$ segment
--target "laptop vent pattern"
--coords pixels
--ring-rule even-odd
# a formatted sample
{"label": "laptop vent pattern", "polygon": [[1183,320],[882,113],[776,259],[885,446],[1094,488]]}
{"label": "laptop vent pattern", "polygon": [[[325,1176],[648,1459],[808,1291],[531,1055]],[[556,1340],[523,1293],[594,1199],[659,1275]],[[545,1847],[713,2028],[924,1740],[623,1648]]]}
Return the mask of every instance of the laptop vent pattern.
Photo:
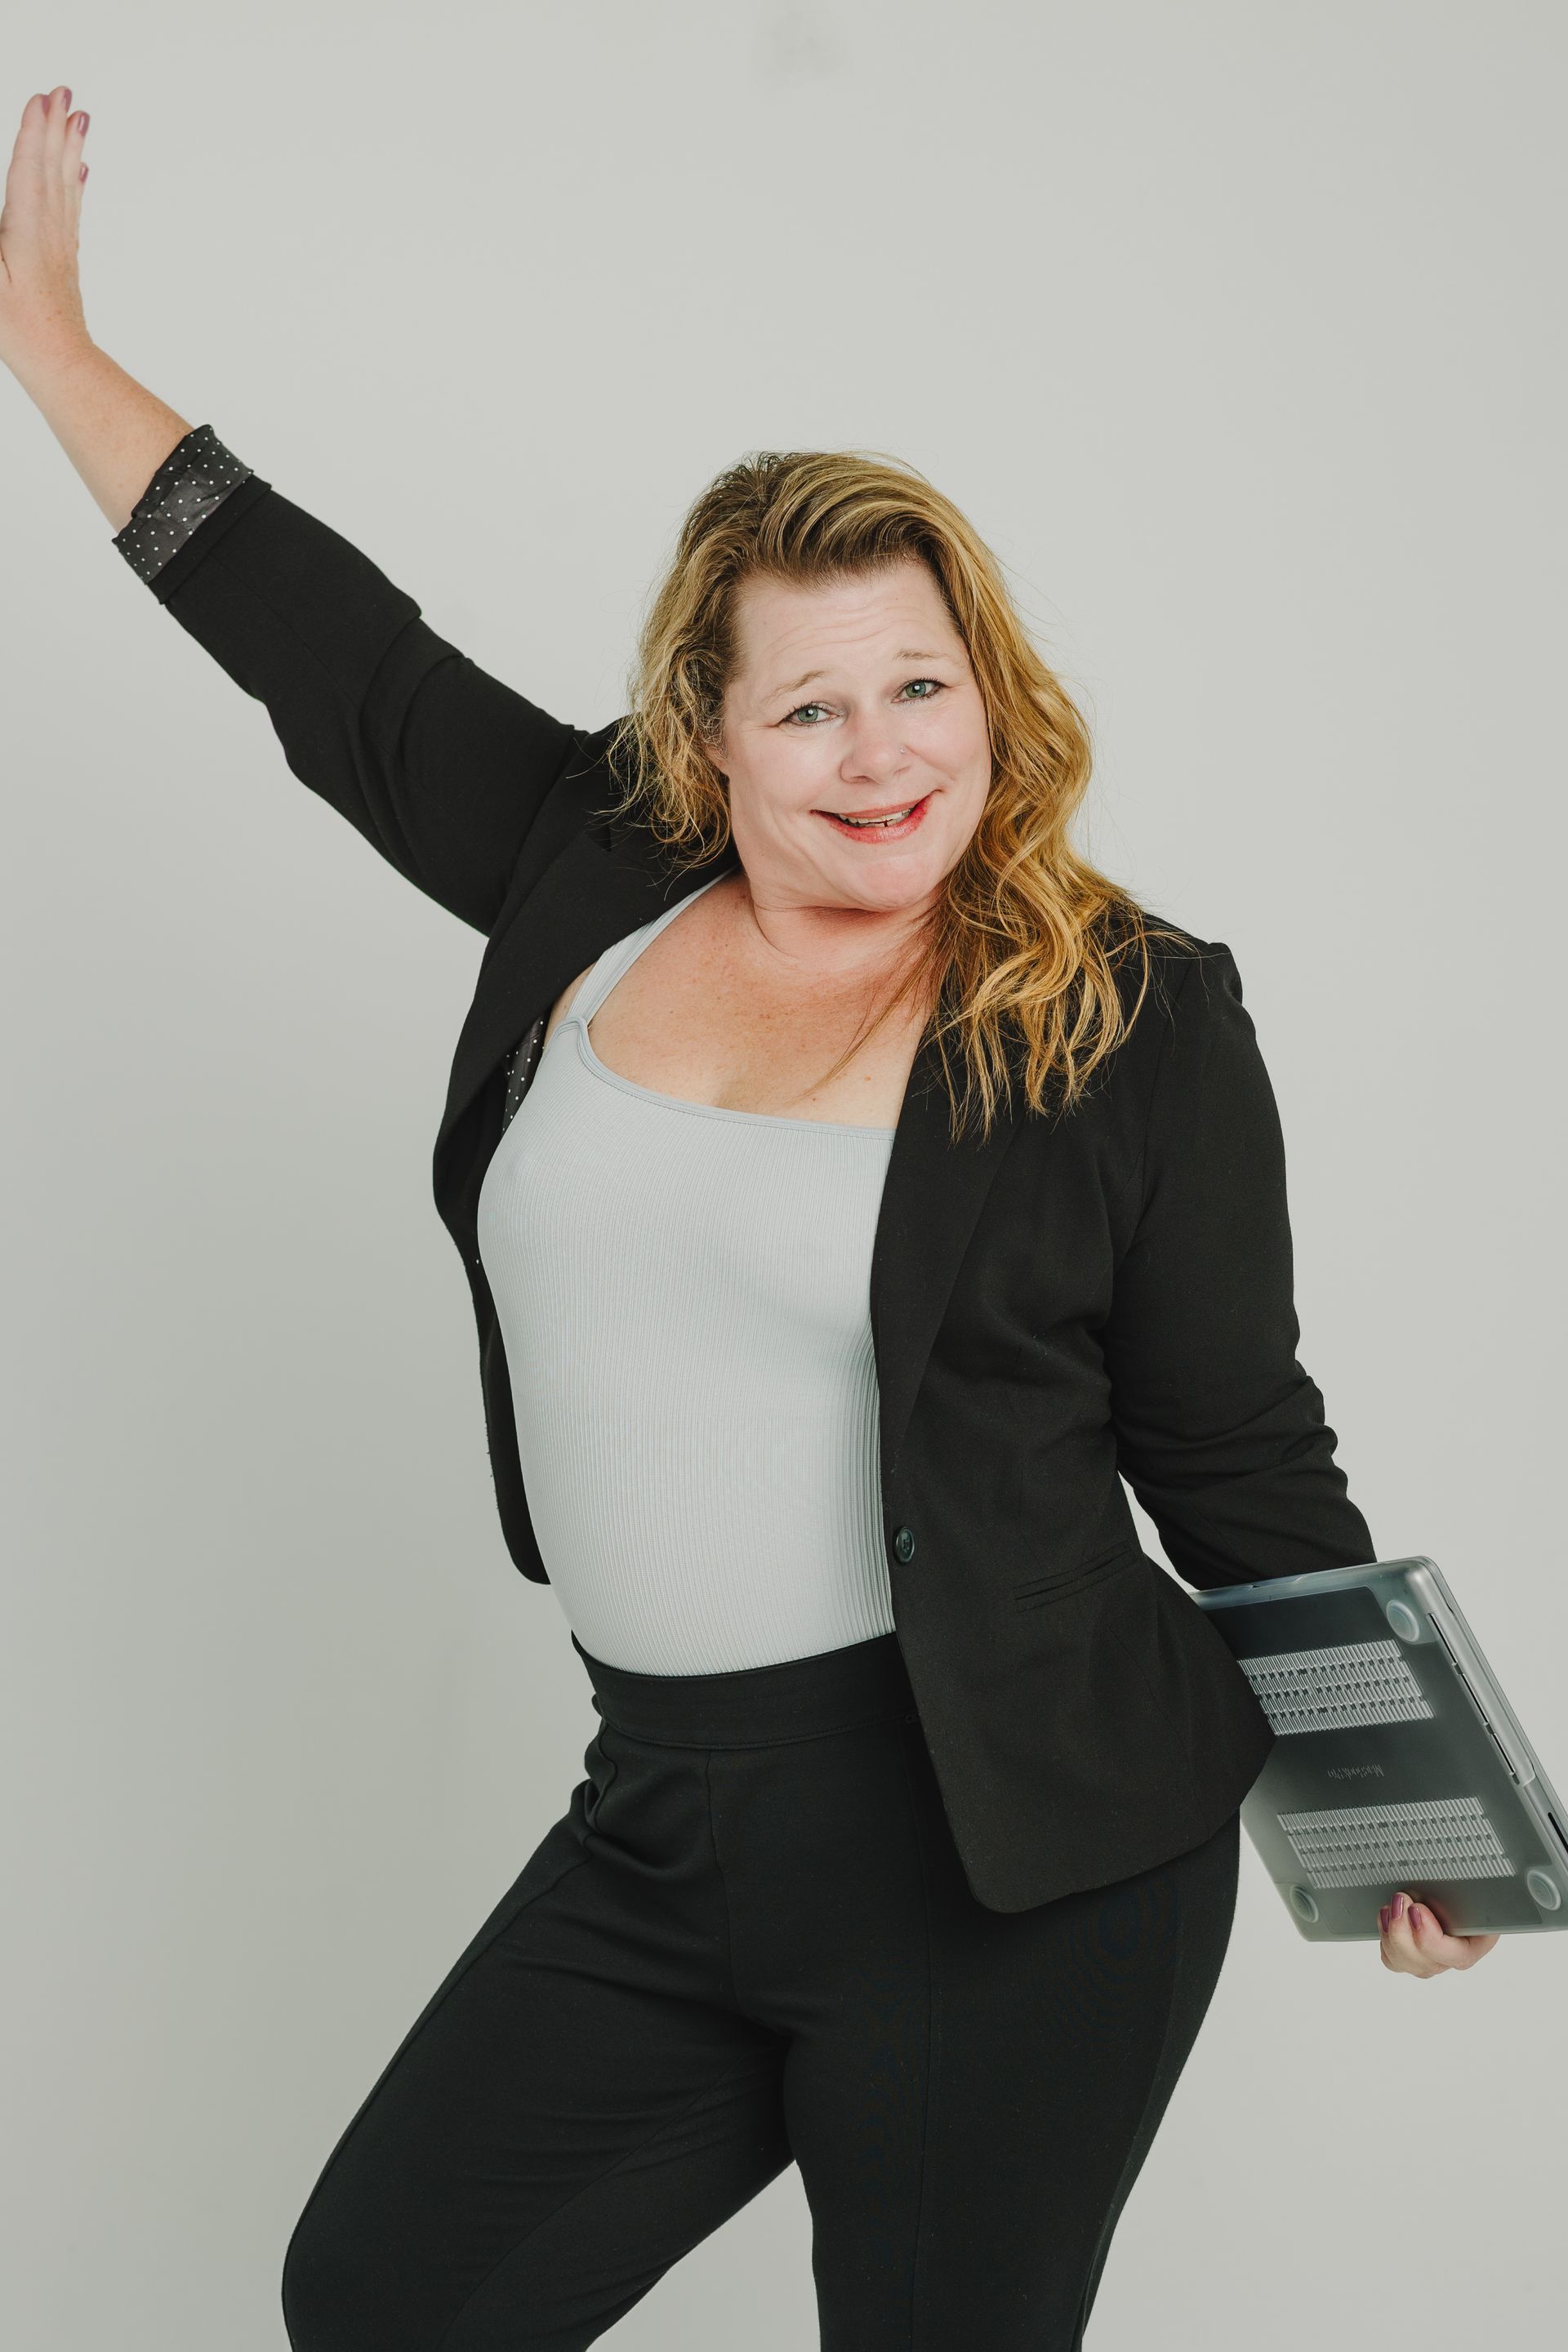
{"label": "laptop vent pattern", "polygon": [[1276,1735],[1308,1733],[1430,1718],[1433,1712],[1396,1642],[1387,1639],[1238,1660]]}
{"label": "laptop vent pattern", "polygon": [[1456,1881],[1511,1877],[1516,1872],[1478,1797],[1465,1797],[1381,1806],[1339,1808],[1279,1815],[1280,1823],[1311,1886],[1323,1890],[1376,1885],[1415,1875]]}

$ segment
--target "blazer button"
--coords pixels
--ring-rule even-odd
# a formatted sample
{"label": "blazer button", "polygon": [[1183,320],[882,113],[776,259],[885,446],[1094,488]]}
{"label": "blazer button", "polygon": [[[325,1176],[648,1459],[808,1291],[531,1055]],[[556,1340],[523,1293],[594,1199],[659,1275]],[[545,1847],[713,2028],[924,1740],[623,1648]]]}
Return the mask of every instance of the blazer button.
{"label": "blazer button", "polygon": [[915,1539],[912,1531],[906,1526],[901,1526],[896,1530],[893,1539],[893,1550],[898,1562],[907,1563],[912,1559],[915,1549]]}

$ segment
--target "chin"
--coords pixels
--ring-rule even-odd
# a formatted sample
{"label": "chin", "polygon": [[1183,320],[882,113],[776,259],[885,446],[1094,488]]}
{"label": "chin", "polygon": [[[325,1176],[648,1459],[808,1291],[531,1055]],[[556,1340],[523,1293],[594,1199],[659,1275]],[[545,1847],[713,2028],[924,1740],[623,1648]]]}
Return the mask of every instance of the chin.
{"label": "chin", "polygon": [[918,906],[931,898],[944,877],[946,868],[924,859],[917,869],[912,864],[896,867],[890,859],[884,871],[869,874],[854,870],[839,877],[862,905],[890,912]]}

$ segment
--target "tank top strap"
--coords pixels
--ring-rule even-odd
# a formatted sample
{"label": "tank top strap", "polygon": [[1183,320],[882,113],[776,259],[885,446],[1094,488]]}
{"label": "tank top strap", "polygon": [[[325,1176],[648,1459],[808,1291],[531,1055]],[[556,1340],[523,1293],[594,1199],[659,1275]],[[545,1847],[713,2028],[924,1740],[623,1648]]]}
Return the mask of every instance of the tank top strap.
{"label": "tank top strap", "polygon": [[575,1022],[586,1028],[601,1003],[654,938],[688,906],[724,877],[719,875],[603,951],[591,968],[571,1001],[561,1026]]}

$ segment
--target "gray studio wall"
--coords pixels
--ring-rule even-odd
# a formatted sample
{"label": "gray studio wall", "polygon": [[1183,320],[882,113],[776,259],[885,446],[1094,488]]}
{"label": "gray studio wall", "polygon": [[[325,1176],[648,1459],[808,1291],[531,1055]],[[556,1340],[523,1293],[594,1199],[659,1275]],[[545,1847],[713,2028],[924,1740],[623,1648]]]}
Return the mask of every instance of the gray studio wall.
{"label": "gray studio wall", "polygon": [[[1100,748],[1088,847],[1160,910],[1234,950],[1279,1099],[1289,1153],[1303,1348],[1380,1551],[1441,1561],[1555,1777],[1568,1782],[1568,1601],[1561,1563],[1563,617],[1562,11],[1516,5],[735,5],[204,6],[16,0],[0,78],[5,152],[26,98],[63,79],[92,114],[83,259],[91,330],[129,371],[368,552],[476,660],[581,726],[615,717],[640,607],[690,496],[745,447],[860,443],[902,454],[947,488],[1001,553],[1040,640],[1082,699]],[[566,1801],[595,1721],[558,1603],[511,1569],[493,1511],[467,1286],[429,1196],[429,1150],[482,942],[415,893],[289,773],[268,724],[134,578],[36,411],[3,377],[7,1320],[4,2001],[10,2227],[0,2332],[20,2352],[279,2352],[282,2249],[328,2150],[432,1987]],[[1237,1933],[1216,2000],[1112,2252],[1091,2343],[1357,2351],[1419,2321],[1449,2342],[1544,2335],[1561,2319],[1552,2131],[1568,2044],[1568,1944],[1518,1937],[1467,1979],[1394,1979],[1373,1949],[1301,1945],[1246,1851]],[[815,2340],[805,2201],[793,2171],[677,2268],[614,2335],[631,2352],[794,2352]]]}

